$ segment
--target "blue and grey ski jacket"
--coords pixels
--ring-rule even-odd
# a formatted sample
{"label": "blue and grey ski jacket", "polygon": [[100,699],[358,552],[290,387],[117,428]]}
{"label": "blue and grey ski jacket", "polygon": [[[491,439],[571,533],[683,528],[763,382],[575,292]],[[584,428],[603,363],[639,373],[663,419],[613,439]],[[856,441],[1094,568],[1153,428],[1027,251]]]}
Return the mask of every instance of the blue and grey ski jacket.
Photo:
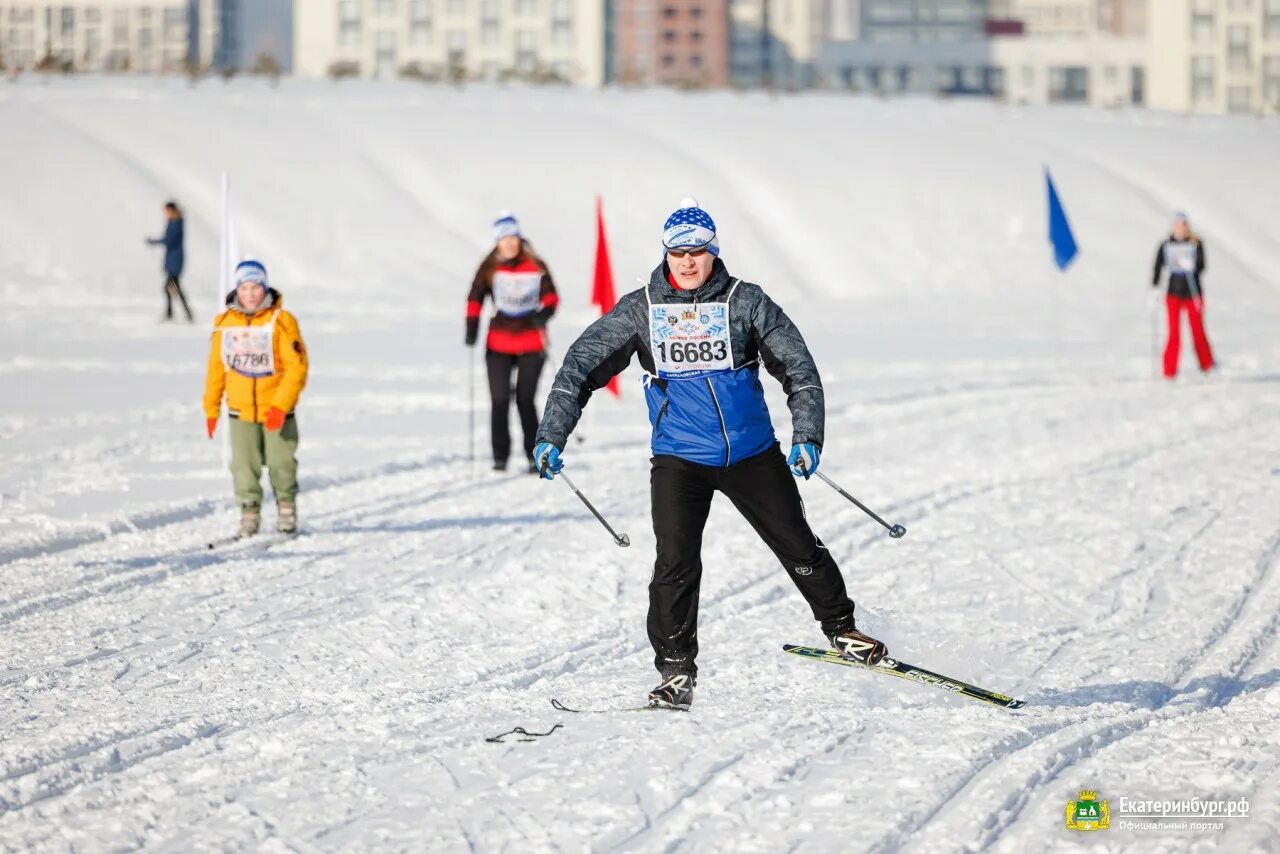
{"label": "blue and grey ski jacket", "polygon": [[[823,392],[816,365],[798,329],[758,285],[732,278],[718,258],[706,283],[694,291],[684,291],[669,283],[666,261],[654,270],[646,287],[624,295],[614,309],[587,328],[569,349],[548,395],[537,439],[563,448],[592,393],[626,368],[635,354],[646,373],[644,385],[652,431],[652,454],[670,455],[703,465],[726,467],[765,451],[776,441],[759,376],[760,364],[782,383],[792,415],[793,443],[810,442],[822,446],[825,414]],[[699,361],[700,370],[690,370],[684,360]]]}

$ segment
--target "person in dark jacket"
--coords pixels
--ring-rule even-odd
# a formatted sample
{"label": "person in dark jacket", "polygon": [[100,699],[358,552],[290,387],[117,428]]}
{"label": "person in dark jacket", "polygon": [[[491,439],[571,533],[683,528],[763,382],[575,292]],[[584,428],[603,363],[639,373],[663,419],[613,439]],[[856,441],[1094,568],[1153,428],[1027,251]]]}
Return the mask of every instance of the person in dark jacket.
{"label": "person in dark jacket", "polygon": [[538,418],[535,396],[541,372],[546,360],[545,327],[558,305],[558,296],[548,269],[521,234],[518,220],[508,212],[502,212],[494,224],[495,247],[482,262],[471,285],[467,302],[465,344],[474,347],[478,339],[480,318],[485,298],[492,299],[494,309],[488,326],[485,357],[491,396],[491,438],[495,472],[506,470],[511,449],[509,426],[512,374],[516,373],[515,398],[523,432],[524,453],[531,473],[538,473],[532,462]]}
{"label": "person in dark jacket", "polygon": [[[648,631],[662,683],[648,695],[652,705],[688,708],[696,681],[697,625],[703,532],[714,493],[723,492],[782,562],[833,646],[844,656],[872,665],[885,657],[885,644],[858,631],[843,578],[831,554],[809,527],[795,480],[817,471],[824,435],[824,393],[817,368],[797,327],[758,285],[732,277],[720,257],[714,221],[693,199],[685,199],[663,226],[664,258],[645,287],[625,295],[614,309],[591,325],[570,347],[548,395],[534,455],[540,473],[549,480],[563,468],[562,452],[590,397],[637,356],[645,373],[644,384],[651,425],[651,497],[657,556],[649,593]],[[783,385],[792,417],[791,452],[784,459],[771,423],[759,377],[761,365]]]}
{"label": "person in dark jacket", "polygon": [[1161,242],[1155,257],[1152,287],[1159,287],[1165,266],[1169,269],[1166,305],[1168,324],[1168,336],[1163,358],[1163,375],[1172,380],[1177,374],[1180,350],[1181,314],[1186,311],[1196,353],[1202,372],[1210,372],[1216,363],[1204,328],[1204,305],[1203,274],[1206,267],[1204,242],[1192,232],[1186,214],[1177,213],[1173,222],[1170,236]]}
{"label": "person in dark jacket", "polygon": [[163,269],[166,275],[165,288],[166,306],[164,320],[173,320],[173,300],[175,296],[180,300],[189,322],[194,322],[194,318],[181,287],[180,279],[184,265],[184,222],[182,214],[176,203],[171,200],[163,206],[167,222],[163,237],[148,240],[148,245],[161,245],[165,247]]}

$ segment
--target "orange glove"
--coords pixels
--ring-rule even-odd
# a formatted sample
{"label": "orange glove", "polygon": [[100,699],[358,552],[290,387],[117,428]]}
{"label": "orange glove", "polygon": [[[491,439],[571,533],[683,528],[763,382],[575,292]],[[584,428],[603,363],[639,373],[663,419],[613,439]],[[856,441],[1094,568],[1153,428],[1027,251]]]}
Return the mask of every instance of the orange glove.
{"label": "orange glove", "polygon": [[206,424],[208,437],[212,440],[218,423],[218,418],[206,418]]}
{"label": "orange glove", "polygon": [[278,431],[282,429],[286,418],[286,413],[277,407],[272,407],[268,409],[265,425],[266,430],[271,431]]}

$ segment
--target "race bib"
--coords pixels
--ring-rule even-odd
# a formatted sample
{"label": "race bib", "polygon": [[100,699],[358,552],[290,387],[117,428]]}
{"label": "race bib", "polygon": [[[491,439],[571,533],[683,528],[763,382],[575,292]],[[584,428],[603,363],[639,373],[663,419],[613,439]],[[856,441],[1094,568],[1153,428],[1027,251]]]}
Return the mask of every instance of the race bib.
{"label": "race bib", "polygon": [[275,373],[273,339],[275,320],[274,316],[271,323],[262,326],[224,327],[222,331],[222,361],[227,369],[243,376],[255,378],[269,376]]}
{"label": "race bib", "polygon": [[1185,273],[1194,271],[1196,264],[1196,246],[1192,243],[1171,244],[1165,246],[1165,262],[1172,272],[1179,273]]}
{"label": "race bib", "polygon": [[711,373],[732,368],[732,346],[728,317],[728,303],[709,303],[694,305],[650,305],[650,333],[652,350],[658,375],[663,378],[690,379],[699,378]]}
{"label": "race bib", "polygon": [[493,274],[492,288],[496,312],[515,317],[527,315],[537,311],[540,305],[540,294],[542,274],[538,272],[510,272],[500,271]]}

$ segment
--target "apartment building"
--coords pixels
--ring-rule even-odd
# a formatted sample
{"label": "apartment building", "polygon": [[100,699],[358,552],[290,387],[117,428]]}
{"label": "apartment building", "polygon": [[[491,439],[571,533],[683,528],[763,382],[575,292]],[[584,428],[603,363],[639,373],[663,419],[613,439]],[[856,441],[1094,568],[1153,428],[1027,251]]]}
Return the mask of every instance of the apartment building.
{"label": "apartment building", "polygon": [[604,77],[604,0],[305,0],[294,5],[294,66],[296,74],[321,77],[340,67],[367,77],[389,79],[410,71],[439,76],[456,72],[473,79],[501,79],[509,75],[553,74],[563,80],[584,85],[601,85]]}
{"label": "apartment building", "polygon": [[807,88],[814,84],[817,57],[827,36],[829,15],[829,0],[731,0],[729,8],[730,56],[730,75],[733,85],[745,87]]}
{"label": "apartment building", "polygon": [[0,59],[7,68],[33,69],[48,57],[58,66],[87,71],[111,71],[176,72],[184,69],[191,54],[193,32],[188,0],[141,2],[137,0],[95,0],[91,2],[44,2],[0,0]]}
{"label": "apartment building", "polygon": [[730,34],[728,0],[615,0],[614,52],[616,81],[628,85],[666,85],[704,87],[724,87],[730,82]]}
{"label": "apartment building", "polygon": [[986,33],[987,3],[981,0],[846,0],[833,5],[827,31],[832,34],[848,34],[849,38],[827,41],[820,49],[817,63],[820,75],[827,83],[867,91],[890,92],[946,92],[956,94],[996,94],[1000,77],[991,64]]}
{"label": "apartment building", "polygon": [[991,37],[991,61],[1000,71],[1000,94],[1010,102],[1024,104],[1083,104],[1095,107],[1119,107],[1146,103],[1150,44],[1147,35],[1147,0],[993,0],[989,8],[999,26],[988,26]]}
{"label": "apartment building", "polygon": [[1151,105],[1157,109],[1201,113],[1235,113],[1280,112],[1280,0],[1158,0],[1151,16]]}

